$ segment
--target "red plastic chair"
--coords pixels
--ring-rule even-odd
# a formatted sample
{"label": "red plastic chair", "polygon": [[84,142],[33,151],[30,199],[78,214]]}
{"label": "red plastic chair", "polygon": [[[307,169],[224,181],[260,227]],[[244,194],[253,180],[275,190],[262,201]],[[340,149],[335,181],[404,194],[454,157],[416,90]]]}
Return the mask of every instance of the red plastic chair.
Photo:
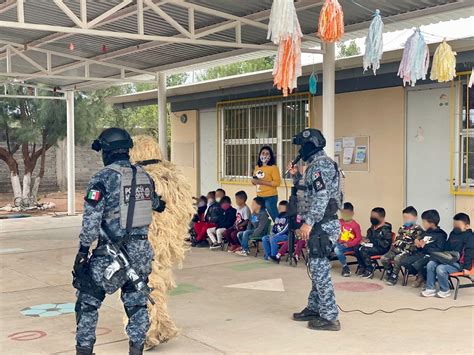
{"label": "red plastic chair", "polygon": [[[460,288],[467,288],[474,287],[474,279],[470,276],[474,275],[474,260],[471,267],[471,268],[467,274],[464,274],[464,272],[459,272],[451,273],[449,276],[449,281],[451,285],[451,286],[455,291],[454,296],[454,300],[456,300]],[[466,279],[470,281],[470,282],[465,284],[461,284],[461,279]],[[453,280],[456,280],[456,285],[453,284]]]}

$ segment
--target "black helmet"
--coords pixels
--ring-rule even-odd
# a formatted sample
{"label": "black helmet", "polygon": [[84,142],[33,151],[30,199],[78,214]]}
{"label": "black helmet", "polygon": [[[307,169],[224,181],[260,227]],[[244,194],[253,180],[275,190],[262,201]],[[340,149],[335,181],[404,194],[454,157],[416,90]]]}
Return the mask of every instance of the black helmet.
{"label": "black helmet", "polygon": [[297,145],[303,146],[307,143],[311,143],[314,144],[316,148],[323,149],[326,145],[326,141],[323,135],[320,130],[315,129],[311,128],[307,128],[301,132],[297,135],[293,137],[292,144]]}
{"label": "black helmet", "polygon": [[119,128],[108,128],[103,131],[98,138],[94,141],[91,148],[97,152],[101,150],[104,152],[121,151],[127,151],[133,147],[133,141],[131,137],[127,131],[123,129]]}

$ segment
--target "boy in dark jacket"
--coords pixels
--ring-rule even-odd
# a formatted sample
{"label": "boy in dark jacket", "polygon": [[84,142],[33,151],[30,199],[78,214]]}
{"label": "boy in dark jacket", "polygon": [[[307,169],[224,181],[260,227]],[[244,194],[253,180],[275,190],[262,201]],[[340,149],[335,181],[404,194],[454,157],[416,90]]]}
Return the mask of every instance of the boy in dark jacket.
{"label": "boy in dark jacket", "polygon": [[226,230],[223,234],[223,238],[229,243],[228,248],[228,252],[235,252],[239,249],[240,245],[237,236],[238,232],[246,230],[248,225],[251,212],[249,208],[246,203],[247,199],[247,195],[245,191],[241,190],[235,194],[236,208],[236,219],[234,225]]}
{"label": "boy in dark jacket", "polygon": [[237,235],[242,249],[240,251],[236,251],[236,254],[243,256],[249,256],[249,247],[248,243],[250,238],[254,238],[261,237],[266,233],[266,227],[268,226],[269,218],[266,210],[265,209],[265,200],[261,197],[257,197],[253,199],[251,209],[252,207],[252,213],[246,231],[240,232]]}
{"label": "boy in dark jacket", "polygon": [[210,249],[218,249],[222,247],[223,234],[226,230],[234,225],[236,218],[236,209],[231,206],[231,199],[227,196],[223,196],[220,201],[220,206],[222,210],[222,214],[221,214],[216,227],[208,228],[207,230],[207,234],[210,240]]}
{"label": "boy in dark jacket", "polygon": [[[449,274],[454,272],[463,271],[468,274],[472,266],[472,262],[474,250],[474,235],[470,226],[470,219],[468,215],[464,213],[457,213],[453,219],[453,229],[444,245],[444,251],[453,255],[453,260],[448,263],[440,263],[439,260],[430,260],[427,265],[427,274],[426,289],[421,294],[425,297],[430,297],[437,296],[441,298],[446,298],[451,296],[451,292],[449,286]],[[438,281],[440,291],[436,292],[435,282]],[[459,258],[455,257],[459,254]]]}
{"label": "boy in dark jacket", "polygon": [[288,237],[288,226],[289,222],[287,214],[288,201],[280,201],[278,208],[279,214],[275,219],[273,227],[270,235],[265,235],[262,239],[262,243],[264,251],[264,259],[267,260],[272,259],[275,261],[279,261],[276,257],[278,250],[278,243],[282,242],[287,241]]}
{"label": "boy in dark jacket", "polygon": [[421,226],[417,225],[417,211],[413,206],[409,206],[402,211],[404,224],[399,228],[397,236],[389,251],[381,257],[381,262],[385,268],[387,285],[393,286],[397,284],[399,272],[401,268],[402,262],[414,252],[418,249],[415,245],[415,241],[420,239],[423,231]]}
{"label": "boy in dark jacket", "polygon": [[204,217],[204,221],[197,222],[194,226],[194,230],[196,235],[196,243],[198,247],[207,247],[206,237],[207,239],[207,229],[210,228],[216,227],[222,213],[223,212],[220,206],[220,204],[215,201],[216,195],[215,191],[210,191],[207,196],[208,202],[208,206]]}
{"label": "boy in dark jacket", "polygon": [[439,227],[440,216],[437,210],[428,210],[423,212],[422,217],[422,226],[424,230],[419,240],[415,240],[415,245],[417,249],[412,255],[408,257],[402,262],[402,266],[405,266],[410,274],[418,276],[413,286],[417,288],[422,286],[425,282],[425,278],[423,275],[424,269],[429,261],[430,253],[435,252],[443,251],[447,236],[446,232]]}
{"label": "boy in dark jacket", "polygon": [[359,266],[359,275],[364,278],[373,278],[374,274],[374,268],[371,260],[371,256],[385,254],[390,248],[392,240],[392,228],[391,224],[385,221],[386,214],[384,209],[380,207],[376,207],[371,212],[371,216],[370,221],[372,226],[368,229],[367,234],[360,246],[356,251],[356,255]]}

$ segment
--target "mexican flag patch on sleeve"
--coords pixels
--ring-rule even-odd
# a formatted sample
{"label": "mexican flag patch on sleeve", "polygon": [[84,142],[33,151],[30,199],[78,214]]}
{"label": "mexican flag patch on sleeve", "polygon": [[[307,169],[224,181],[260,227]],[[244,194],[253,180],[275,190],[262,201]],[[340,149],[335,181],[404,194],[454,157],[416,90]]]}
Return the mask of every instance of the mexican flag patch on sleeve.
{"label": "mexican flag patch on sleeve", "polygon": [[89,200],[95,201],[99,201],[101,197],[101,192],[98,190],[91,189],[88,193],[86,198]]}

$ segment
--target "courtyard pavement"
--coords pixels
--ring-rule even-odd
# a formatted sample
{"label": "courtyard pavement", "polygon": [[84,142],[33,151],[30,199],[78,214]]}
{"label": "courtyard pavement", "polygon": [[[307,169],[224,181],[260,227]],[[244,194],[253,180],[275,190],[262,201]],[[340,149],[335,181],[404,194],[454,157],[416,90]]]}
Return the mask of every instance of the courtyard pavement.
{"label": "courtyard pavement", "polygon": [[[339,314],[343,330],[339,332],[316,332],[306,328],[306,324],[291,321],[291,313],[304,308],[310,285],[304,265],[294,268],[283,263],[279,265],[270,264],[252,256],[247,258],[223,252],[204,249],[192,249],[188,254],[182,269],[175,271],[178,287],[169,294],[169,307],[173,318],[181,329],[179,337],[154,349],[148,353],[199,354],[231,354],[244,353],[289,354],[351,353],[474,354],[474,307],[454,308],[446,311],[428,310],[421,312],[406,310],[390,314],[378,313],[368,316],[357,312]],[[77,248],[77,237],[80,227],[80,217],[53,217],[52,216],[0,221],[0,354],[74,354],[74,338],[75,322],[73,310],[75,295],[71,283],[71,268]],[[419,290],[403,286],[390,287],[378,280],[379,272],[373,280],[362,280],[357,277],[344,278],[340,277],[340,268],[335,262],[332,274],[339,306],[346,310],[359,309],[368,312],[378,309],[389,311],[404,307],[419,309],[431,307],[444,309],[453,306],[474,305],[474,288],[461,290],[458,300],[420,297]],[[124,311],[117,294],[107,297],[101,310],[95,354],[128,354],[128,342],[123,330]]]}

